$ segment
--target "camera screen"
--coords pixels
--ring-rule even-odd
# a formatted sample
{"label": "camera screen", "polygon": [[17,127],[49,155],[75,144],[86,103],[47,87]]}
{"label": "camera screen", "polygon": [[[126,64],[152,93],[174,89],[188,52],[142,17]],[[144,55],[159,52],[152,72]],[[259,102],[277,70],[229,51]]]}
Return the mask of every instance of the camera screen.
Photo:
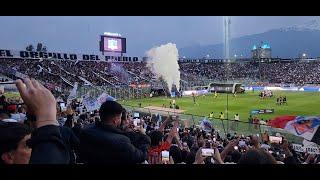
{"label": "camera screen", "polygon": [[213,149],[205,148],[200,150],[202,151],[202,156],[212,156],[214,154],[214,150]]}

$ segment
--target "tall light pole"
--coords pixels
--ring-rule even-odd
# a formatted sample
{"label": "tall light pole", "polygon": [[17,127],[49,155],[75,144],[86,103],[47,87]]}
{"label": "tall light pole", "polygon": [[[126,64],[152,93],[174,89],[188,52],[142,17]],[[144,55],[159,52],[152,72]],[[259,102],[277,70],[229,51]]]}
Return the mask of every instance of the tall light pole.
{"label": "tall light pole", "polygon": [[[224,37],[224,57],[226,65],[226,80],[228,84],[229,75],[229,71],[230,53],[230,30],[231,20],[229,16],[224,16],[223,19]],[[227,95],[226,108],[227,126],[227,132],[229,132],[229,128],[228,105],[228,90],[230,89],[227,89]]]}
{"label": "tall light pole", "polygon": [[224,56],[225,60],[229,61],[230,57],[230,30],[231,20],[229,16],[225,16],[223,17],[224,33]]}

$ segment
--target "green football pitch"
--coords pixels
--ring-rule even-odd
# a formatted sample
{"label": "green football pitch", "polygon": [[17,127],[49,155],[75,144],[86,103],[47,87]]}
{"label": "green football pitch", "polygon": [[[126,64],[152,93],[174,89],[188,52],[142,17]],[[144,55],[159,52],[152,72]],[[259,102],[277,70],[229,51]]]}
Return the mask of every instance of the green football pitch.
{"label": "green football pitch", "polygon": [[[203,95],[196,97],[196,105],[194,105],[192,97],[176,98],[176,103],[180,108],[186,111],[184,113],[202,116],[208,116],[212,112],[214,113],[214,117],[218,117],[220,112],[224,112],[226,119],[227,117],[226,109],[228,104],[228,119],[233,119],[234,115],[238,112],[241,121],[248,121],[249,113],[251,110],[258,109],[274,109],[274,114],[264,114],[254,115],[261,119],[267,120],[282,115],[319,115],[320,107],[320,93],[314,92],[293,92],[275,91],[273,98],[259,99],[259,92],[247,92],[243,94],[239,94],[235,97],[231,94],[228,95],[228,103],[227,102],[227,94],[220,93],[216,99],[214,98],[212,94]],[[168,108],[171,98],[161,97],[153,97],[155,98],[133,99],[120,102],[124,105],[134,106],[137,107],[141,103],[142,107],[153,106],[157,106],[161,107],[164,103]],[[276,105],[276,98],[279,96],[287,96],[287,105]]]}

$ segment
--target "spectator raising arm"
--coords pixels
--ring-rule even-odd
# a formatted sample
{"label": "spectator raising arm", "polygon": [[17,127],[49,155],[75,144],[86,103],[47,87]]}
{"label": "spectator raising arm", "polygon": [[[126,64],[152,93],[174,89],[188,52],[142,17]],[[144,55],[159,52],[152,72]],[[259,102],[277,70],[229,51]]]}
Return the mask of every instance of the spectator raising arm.
{"label": "spectator raising arm", "polygon": [[[166,140],[170,145],[174,137],[176,137],[178,133],[177,130],[177,129],[179,126],[179,122],[177,119],[174,123],[174,124],[170,131]],[[181,146],[182,145],[178,146],[181,147]],[[178,142],[179,144],[179,141]]]}
{"label": "spectator raising arm", "polygon": [[164,132],[164,130],[166,126],[171,119],[169,115],[166,119],[161,125],[158,130],[158,131],[163,132]]}
{"label": "spectator raising arm", "polygon": [[23,100],[27,106],[29,113],[36,117],[36,124],[37,130],[33,134],[29,144],[32,148],[32,152],[30,160],[30,163],[38,163],[45,164],[56,163],[61,164],[69,162],[69,155],[65,145],[63,142],[56,118],[56,101],[51,92],[47,89],[40,83],[33,79],[31,80],[27,78],[24,80],[25,84],[20,80],[16,80],[16,85]]}
{"label": "spectator raising arm", "polygon": [[237,139],[235,139],[229,142],[229,143],[224,149],[221,153],[221,159],[223,162],[229,152],[233,151],[235,146],[237,146],[239,142]]}

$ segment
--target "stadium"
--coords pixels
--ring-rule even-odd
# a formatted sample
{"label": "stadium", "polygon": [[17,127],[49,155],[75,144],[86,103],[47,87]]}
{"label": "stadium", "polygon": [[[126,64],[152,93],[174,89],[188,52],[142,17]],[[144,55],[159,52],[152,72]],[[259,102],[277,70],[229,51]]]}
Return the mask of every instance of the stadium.
{"label": "stadium", "polygon": [[[104,33],[99,42],[101,54],[51,52],[41,49],[33,50],[29,49],[21,50],[0,49],[0,94],[5,96],[8,103],[19,105],[24,103],[14,82],[19,79],[34,78],[50,90],[57,102],[57,106],[61,114],[60,124],[66,122],[67,117],[63,115],[71,107],[75,112],[75,116],[88,115],[88,122],[84,122],[85,126],[97,121],[96,116],[101,105],[108,99],[118,102],[130,113],[132,118],[141,120],[150,121],[150,126],[159,128],[159,124],[170,118],[177,118],[181,121],[177,130],[182,132],[189,128],[209,129],[211,133],[218,133],[221,138],[256,135],[261,137],[266,133],[271,137],[282,137],[294,144],[303,144],[305,140],[318,143],[319,139],[315,131],[309,138],[286,131],[284,127],[277,127],[273,122],[282,117],[308,117],[319,117],[318,108],[320,97],[320,60],[311,58],[272,58],[270,45],[265,43],[247,50],[252,52],[252,58],[224,58],[220,59],[202,58],[188,58],[176,56],[175,64],[160,64],[166,67],[162,74],[149,62],[157,63],[156,56],[160,48],[172,48],[171,44],[162,46],[150,53],[156,54],[154,57],[129,57],[125,56],[127,48],[126,43],[127,39],[117,33]],[[179,78],[169,79],[175,75]],[[178,67],[169,72],[172,67]],[[136,127],[138,122],[134,121]],[[164,58],[172,58],[168,56]]]}
{"label": "stadium", "polygon": [[[181,116],[185,115],[185,120],[192,120],[196,123],[206,117],[212,112],[217,120],[222,111],[225,115],[225,121],[233,119],[234,115],[238,113],[242,122],[247,122],[250,115],[255,116],[261,120],[266,121],[280,115],[317,116],[317,104],[320,99],[319,95],[320,83],[320,61],[316,60],[282,59],[271,59],[267,61],[252,59],[237,59],[230,63],[225,62],[221,59],[179,59],[179,63],[181,78],[180,82],[181,87],[176,96],[172,96],[168,89],[163,87],[164,82],[156,78],[155,74],[147,66],[146,60],[131,57],[119,60],[124,57],[106,57],[109,61],[95,60],[99,59],[99,55],[83,55],[78,57],[92,57],[93,60],[77,58],[77,56],[59,53],[30,52],[20,51],[21,57],[7,57],[16,52],[2,51],[5,56],[0,59],[1,67],[2,81],[10,81],[25,77],[33,77],[44,83],[54,94],[58,98],[66,102],[70,91],[76,82],[78,83],[77,98],[81,98],[88,93],[93,97],[97,97],[104,92],[118,100],[122,104],[131,108],[142,108],[145,112],[152,111],[163,114],[178,114],[169,104],[175,98]],[[276,99],[281,96],[287,96],[288,102],[282,106],[277,105]],[[260,93],[267,90],[273,90],[273,97],[261,98]],[[269,109],[273,112],[267,113],[251,114],[251,110]],[[5,95],[12,97],[11,93],[6,90]],[[195,95],[196,104],[193,103],[192,93]],[[216,90],[218,95],[214,97]],[[150,97],[151,92],[155,95]]]}

